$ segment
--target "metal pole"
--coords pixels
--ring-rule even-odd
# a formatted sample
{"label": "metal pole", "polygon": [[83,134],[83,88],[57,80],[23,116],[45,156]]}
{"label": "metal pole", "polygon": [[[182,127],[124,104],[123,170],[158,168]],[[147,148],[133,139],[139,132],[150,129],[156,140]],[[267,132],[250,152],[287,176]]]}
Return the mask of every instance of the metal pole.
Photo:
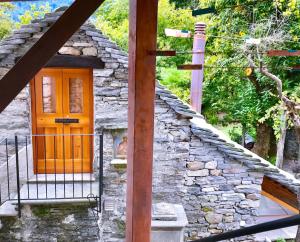
{"label": "metal pole", "polygon": [[[202,65],[203,68],[204,66],[204,56],[206,40],[205,32],[206,24],[204,23],[196,23],[195,26],[195,31],[193,47],[193,65]],[[202,97],[202,86],[204,75],[204,68],[200,69],[202,70],[194,70],[192,71],[191,92],[191,105],[194,110],[200,113],[201,113]]]}
{"label": "metal pole", "polygon": [[19,137],[15,136],[15,146],[16,162],[16,168],[17,184],[17,188],[18,204],[18,216],[20,219],[21,215],[21,206],[20,189],[20,185],[19,168],[19,162],[18,145],[18,138]]}
{"label": "metal pole", "polygon": [[99,210],[101,213],[101,204],[102,200],[101,198],[103,194],[103,131],[102,133],[99,137],[99,168],[100,169],[99,174]]}

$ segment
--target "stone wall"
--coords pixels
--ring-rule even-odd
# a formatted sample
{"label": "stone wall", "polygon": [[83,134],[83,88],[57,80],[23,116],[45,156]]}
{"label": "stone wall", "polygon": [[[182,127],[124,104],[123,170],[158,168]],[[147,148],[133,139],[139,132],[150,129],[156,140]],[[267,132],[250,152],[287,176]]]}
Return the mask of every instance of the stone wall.
{"label": "stone wall", "polygon": [[89,204],[66,204],[62,205],[27,205],[23,206],[21,219],[13,217],[0,217],[0,241],[4,241],[15,242],[19,241],[28,242],[54,242],[58,241],[61,242],[65,241],[80,242],[84,241],[93,242],[98,241],[99,231],[97,220],[92,211]]}
{"label": "stone wall", "polygon": [[[4,138],[8,137],[12,141],[14,135],[29,135],[31,127],[30,126],[30,115],[29,117],[30,109],[30,102],[29,87],[25,87],[19,94],[15,99],[0,115],[0,142]],[[0,66],[0,80],[8,70],[8,68],[4,68]]]}
{"label": "stone wall", "polygon": [[[193,136],[190,143],[190,158],[187,164],[187,170],[185,178],[185,184],[187,187],[187,195],[184,199],[184,204],[189,221],[189,225],[186,234],[188,238],[193,239],[204,237],[224,232],[225,231],[237,229],[241,227],[248,226],[254,223],[256,215],[256,211],[259,205],[261,186],[263,175],[264,174],[250,171],[239,162],[233,160],[219,152],[215,146],[200,141],[198,137]],[[246,238],[240,238],[237,240],[243,240]]]}

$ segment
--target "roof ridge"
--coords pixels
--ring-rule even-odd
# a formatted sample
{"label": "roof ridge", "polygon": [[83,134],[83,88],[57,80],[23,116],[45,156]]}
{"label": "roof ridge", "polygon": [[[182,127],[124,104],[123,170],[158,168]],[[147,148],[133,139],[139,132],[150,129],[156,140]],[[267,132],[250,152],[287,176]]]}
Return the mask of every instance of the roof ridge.
{"label": "roof ridge", "polygon": [[185,103],[169,90],[164,86],[163,87],[157,79],[156,86],[156,95],[157,95],[171,107],[176,113],[181,115],[189,119],[191,119],[195,117],[202,118],[203,118],[203,116],[193,110],[192,110],[191,106]]}
{"label": "roof ridge", "polygon": [[230,139],[224,134],[219,130],[207,123],[205,119],[199,119],[195,118],[191,120],[192,124],[192,131],[194,135],[198,137],[205,142],[210,143],[215,146],[217,146],[218,150],[224,153],[228,156],[234,159],[239,161],[253,171],[259,171],[264,172],[264,174],[295,192],[297,192],[300,188],[300,181],[291,174],[273,165],[264,159],[235,142]]}

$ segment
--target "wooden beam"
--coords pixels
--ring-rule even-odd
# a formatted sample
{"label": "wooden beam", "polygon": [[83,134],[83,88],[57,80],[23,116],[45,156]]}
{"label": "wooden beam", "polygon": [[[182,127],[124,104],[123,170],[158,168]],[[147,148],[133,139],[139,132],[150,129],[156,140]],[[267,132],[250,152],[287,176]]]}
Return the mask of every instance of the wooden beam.
{"label": "wooden beam", "polygon": [[174,50],[157,50],[155,51],[149,51],[150,56],[151,55],[158,56],[163,56],[167,57],[168,56],[176,56],[176,51]]}
{"label": "wooden beam", "polygon": [[104,69],[105,65],[105,64],[100,58],[91,56],[81,56],[61,55],[55,55],[50,59],[44,67],[55,67],[74,68],[87,68],[100,69]]}
{"label": "wooden beam", "polygon": [[300,56],[300,50],[271,50],[267,52],[267,55],[271,57],[272,56]]}
{"label": "wooden beam", "polygon": [[216,13],[216,9],[213,7],[210,7],[202,9],[197,9],[192,11],[192,16],[196,17],[194,16],[196,16],[212,13]]}
{"label": "wooden beam", "polygon": [[176,68],[179,70],[202,70],[202,65],[200,64],[187,64],[185,65],[180,65]]}
{"label": "wooden beam", "polygon": [[293,70],[300,70],[300,65],[295,65],[297,66],[293,66],[292,69]]}
{"label": "wooden beam", "polygon": [[79,56],[61,55],[55,55],[49,60],[45,66],[46,67],[57,67],[76,68],[87,68],[100,69],[104,69],[105,64],[101,59],[97,57],[87,56]]}
{"label": "wooden beam", "polygon": [[127,179],[126,242],[150,242],[151,224],[152,188],[152,173],[153,151],[154,121],[155,81],[156,57],[148,52],[155,51],[157,38],[157,22],[158,0],[130,0],[129,23],[129,73],[128,90],[129,94],[128,101],[128,153],[127,158],[128,162],[127,173]]}
{"label": "wooden beam", "polygon": [[105,0],[76,0],[64,13],[49,29],[29,50],[2,79],[0,82],[0,112],[2,112],[6,107],[17,95],[36,74],[49,60],[80,27]]}
{"label": "wooden beam", "polygon": [[[281,201],[281,205],[286,204],[286,207],[290,209],[290,207],[291,207],[299,211],[298,206],[298,204],[297,195],[284,186],[268,177],[264,176],[262,186],[262,190],[264,193],[269,195],[268,197],[272,199],[272,197],[273,197]],[[278,201],[273,199],[275,202],[279,202]]]}

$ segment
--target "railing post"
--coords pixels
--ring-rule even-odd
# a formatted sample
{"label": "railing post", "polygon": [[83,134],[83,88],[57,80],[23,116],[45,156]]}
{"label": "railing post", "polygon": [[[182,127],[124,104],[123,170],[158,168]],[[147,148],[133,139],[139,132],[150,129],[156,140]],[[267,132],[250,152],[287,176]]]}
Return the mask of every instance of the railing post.
{"label": "railing post", "polygon": [[17,184],[17,188],[18,204],[18,216],[20,219],[21,215],[21,206],[20,189],[20,185],[19,168],[19,162],[18,145],[18,138],[19,137],[15,136],[15,150],[16,164],[16,168]]}
{"label": "railing post", "polygon": [[102,209],[101,206],[102,199],[101,198],[103,194],[103,130],[101,134],[99,137],[99,208],[100,214]]}

